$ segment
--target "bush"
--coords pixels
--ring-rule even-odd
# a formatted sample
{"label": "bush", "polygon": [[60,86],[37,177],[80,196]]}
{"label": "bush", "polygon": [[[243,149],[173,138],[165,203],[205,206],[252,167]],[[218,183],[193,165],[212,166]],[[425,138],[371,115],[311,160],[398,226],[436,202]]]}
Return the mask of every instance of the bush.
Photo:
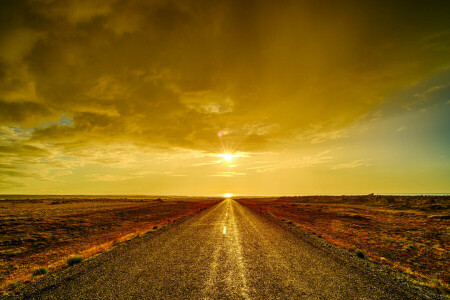
{"label": "bush", "polygon": [[286,224],[293,225],[294,225],[294,222],[290,220],[286,222],[288,223]]}
{"label": "bush", "polygon": [[14,282],[16,283],[12,283],[6,286],[6,290],[11,291],[13,291],[21,286],[22,285],[18,282]]}
{"label": "bush", "polygon": [[40,268],[38,269],[33,271],[32,274],[33,276],[37,276],[47,274],[48,272],[49,271],[45,268]]}
{"label": "bush", "polygon": [[75,264],[77,264],[83,261],[83,258],[79,256],[75,256],[68,259],[67,263],[70,267],[71,266]]}
{"label": "bush", "polygon": [[412,244],[411,244],[407,246],[402,250],[405,251],[409,251],[414,250],[417,248]]}
{"label": "bush", "polygon": [[360,258],[365,259],[366,257],[366,255],[361,251],[359,250],[355,252],[356,256]]}
{"label": "bush", "polygon": [[158,229],[158,226],[154,226],[153,229],[154,230]]}

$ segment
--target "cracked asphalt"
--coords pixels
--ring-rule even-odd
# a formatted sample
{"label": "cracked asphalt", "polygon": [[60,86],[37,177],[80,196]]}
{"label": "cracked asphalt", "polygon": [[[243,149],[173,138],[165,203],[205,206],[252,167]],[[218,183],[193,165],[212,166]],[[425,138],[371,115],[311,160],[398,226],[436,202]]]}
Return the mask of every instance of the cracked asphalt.
{"label": "cracked asphalt", "polygon": [[210,208],[165,229],[127,242],[108,252],[80,264],[49,275],[25,288],[11,298],[38,299],[433,299],[441,297],[431,291],[407,282],[375,264],[358,258],[319,239],[288,228],[284,225],[258,213],[232,199],[227,199]]}

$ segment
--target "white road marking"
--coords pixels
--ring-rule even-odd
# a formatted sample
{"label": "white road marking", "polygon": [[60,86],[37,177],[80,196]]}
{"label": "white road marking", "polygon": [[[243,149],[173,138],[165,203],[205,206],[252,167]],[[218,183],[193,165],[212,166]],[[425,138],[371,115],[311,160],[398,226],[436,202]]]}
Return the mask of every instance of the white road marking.
{"label": "white road marking", "polygon": [[[247,285],[246,274],[246,265],[244,265],[241,241],[237,224],[237,219],[234,213],[234,208],[232,206],[227,207],[226,214],[230,216],[229,218],[225,218],[221,215],[219,224],[223,226],[223,238],[217,240],[217,245],[211,258],[211,264],[209,270],[209,277],[205,284],[202,299],[216,299],[219,292],[218,282],[225,284],[227,287],[231,288],[241,295],[242,298],[249,299],[249,289]],[[221,260],[223,256],[219,255],[225,251],[226,253],[225,257],[227,264],[227,269],[225,273],[218,269],[223,263]],[[227,228],[229,225],[233,229],[227,233]]]}

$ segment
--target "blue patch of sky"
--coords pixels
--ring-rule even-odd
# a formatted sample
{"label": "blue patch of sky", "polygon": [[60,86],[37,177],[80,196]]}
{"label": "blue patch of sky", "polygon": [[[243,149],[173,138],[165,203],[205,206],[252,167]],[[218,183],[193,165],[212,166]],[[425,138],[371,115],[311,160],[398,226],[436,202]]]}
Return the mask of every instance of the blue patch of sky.
{"label": "blue patch of sky", "polygon": [[449,153],[450,145],[450,71],[439,74],[421,83],[397,93],[388,99],[384,103],[373,109],[372,114],[381,110],[381,115],[376,121],[369,121],[363,125],[369,128],[361,134],[356,134],[339,141],[344,147],[352,147],[355,151],[350,154],[354,156],[356,151],[357,159],[362,158],[374,159],[374,163],[405,164],[409,162],[412,165],[434,165],[440,168],[450,165],[450,157]]}
{"label": "blue patch of sky", "polygon": [[[450,71],[448,71],[435,76],[400,94],[388,104],[392,110],[382,109],[385,114],[382,118],[385,124],[381,128],[383,133],[391,137],[391,140],[402,145],[404,149],[406,145],[422,149],[423,154],[442,156],[447,155],[450,148]],[[414,152],[414,148],[408,150]]]}
{"label": "blue patch of sky", "polygon": [[22,128],[24,127],[18,126],[5,126],[6,130],[1,130],[0,128],[0,143],[4,144],[7,143],[15,142],[19,140],[21,140],[28,139],[32,134],[33,129]]}
{"label": "blue patch of sky", "polygon": [[73,116],[72,118],[68,118],[65,114],[62,114],[61,119],[56,121],[51,121],[40,124],[39,127],[43,128],[55,125],[62,126],[72,126],[73,124]]}

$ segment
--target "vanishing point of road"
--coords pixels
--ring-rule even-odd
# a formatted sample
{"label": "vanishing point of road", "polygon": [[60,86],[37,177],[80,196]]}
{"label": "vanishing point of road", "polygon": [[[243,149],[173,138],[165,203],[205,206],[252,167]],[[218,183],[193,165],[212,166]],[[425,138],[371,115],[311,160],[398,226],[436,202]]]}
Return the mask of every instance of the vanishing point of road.
{"label": "vanishing point of road", "polygon": [[423,299],[432,299],[436,295],[423,293],[421,289],[395,279],[392,274],[371,267],[372,263],[359,259],[329,245],[313,242],[319,239],[297,234],[253,210],[231,199],[226,199],[208,209],[156,233],[138,238],[83,263],[59,272],[48,275],[17,297],[32,299]]}

